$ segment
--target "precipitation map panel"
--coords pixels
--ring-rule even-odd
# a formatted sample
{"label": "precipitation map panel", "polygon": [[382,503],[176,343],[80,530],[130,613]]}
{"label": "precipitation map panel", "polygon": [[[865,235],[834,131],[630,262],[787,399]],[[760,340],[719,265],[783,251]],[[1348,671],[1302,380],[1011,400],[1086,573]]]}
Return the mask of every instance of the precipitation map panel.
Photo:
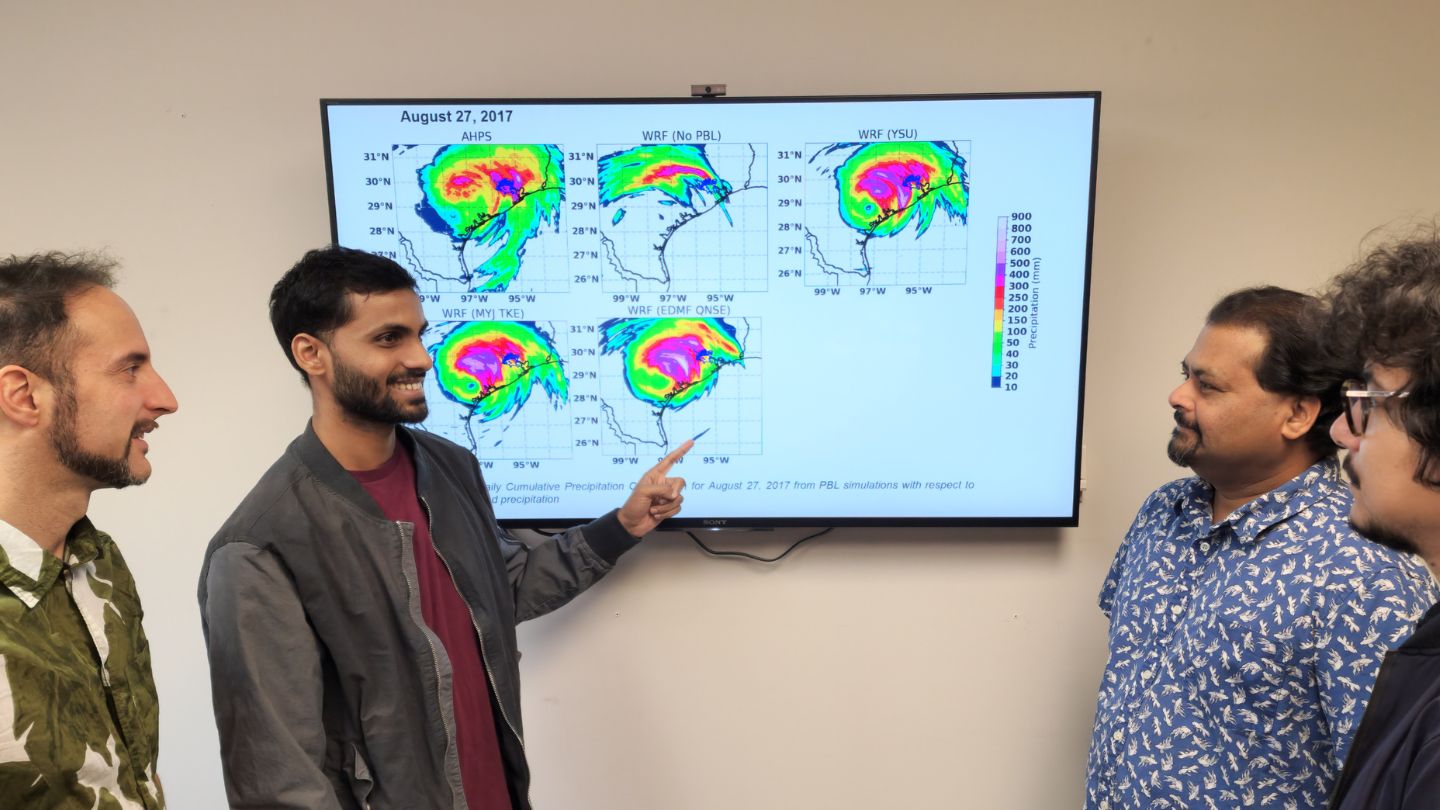
{"label": "precipitation map panel", "polygon": [[874,142],[866,143],[806,144],[805,234],[808,282],[822,285],[965,284],[969,198],[967,144],[948,142]]}
{"label": "precipitation map panel", "polygon": [[598,163],[599,237],[602,252],[604,289],[621,292],[765,292],[768,280],[768,217],[765,144],[654,144],[601,146]]}

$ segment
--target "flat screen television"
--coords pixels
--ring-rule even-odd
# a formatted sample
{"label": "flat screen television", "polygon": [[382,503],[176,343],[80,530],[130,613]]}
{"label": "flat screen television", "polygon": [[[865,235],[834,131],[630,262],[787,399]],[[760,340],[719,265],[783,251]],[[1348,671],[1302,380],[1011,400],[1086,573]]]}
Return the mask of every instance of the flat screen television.
{"label": "flat screen television", "polygon": [[322,112],[333,240],[395,259],[415,277],[430,327],[425,339],[436,364],[425,385],[431,410],[423,428],[473,450],[484,472],[498,517],[510,527],[560,527],[586,521],[618,505],[641,473],[688,438],[696,445],[674,472],[688,479],[684,511],[669,527],[1076,525],[1079,499],[1079,457],[1100,94],[1092,92],[937,96],[539,100],[322,100]]}

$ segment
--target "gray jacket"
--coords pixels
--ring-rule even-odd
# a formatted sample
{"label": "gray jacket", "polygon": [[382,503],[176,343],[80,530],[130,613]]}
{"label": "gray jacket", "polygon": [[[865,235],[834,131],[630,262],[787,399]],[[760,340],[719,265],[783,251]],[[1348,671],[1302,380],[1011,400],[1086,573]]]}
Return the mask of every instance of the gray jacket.
{"label": "gray jacket", "polygon": [[[208,546],[198,587],[229,801],[232,808],[459,810],[466,807],[455,746],[452,689],[485,689],[485,684],[453,684],[448,657],[421,617],[410,523],[386,521],[378,507],[308,428],[258,482]],[[515,624],[558,608],[601,577],[634,542],[613,514],[529,546],[512,538],[497,525],[479,466],[471,453],[432,434],[400,428],[399,436],[413,452],[418,493],[431,525],[433,542],[472,613],[491,687],[504,767],[515,808],[530,809],[521,717]]]}

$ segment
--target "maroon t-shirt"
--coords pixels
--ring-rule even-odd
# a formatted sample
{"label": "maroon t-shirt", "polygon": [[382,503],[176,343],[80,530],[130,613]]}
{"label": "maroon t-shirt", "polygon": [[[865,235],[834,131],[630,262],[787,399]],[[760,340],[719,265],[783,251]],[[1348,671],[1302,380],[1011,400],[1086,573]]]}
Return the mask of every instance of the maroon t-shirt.
{"label": "maroon t-shirt", "polygon": [[414,466],[408,451],[397,441],[395,454],[377,470],[349,472],[377,503],[387,519],[414,524],[413,543],[423,619],[440,640],[451,663],[456,742],[466,802],[471,810],[512,810],[502,764],[489,685],[470,612],[432,542],[429,524],[416,490]]}

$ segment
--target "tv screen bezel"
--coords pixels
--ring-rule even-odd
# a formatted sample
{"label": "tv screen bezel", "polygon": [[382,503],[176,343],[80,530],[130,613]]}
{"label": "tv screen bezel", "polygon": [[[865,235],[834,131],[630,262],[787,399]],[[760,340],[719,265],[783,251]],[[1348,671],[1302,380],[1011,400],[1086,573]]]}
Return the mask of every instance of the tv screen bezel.
{"label": "tv screen bezel", "polygon": [[[1091,143],[1083,290],[1081,303],[1071,510],[1069,515],[1048,516],[834,517],[687,517],[681,514],[662,523],[658,530],[761,529],[799,527],[825,527],[848,528],[1053,527],[1068,528],[1078,526],[1082,487],[1081,475],[1096,196],[1098,175],[1101,91],[1046,91],[1039,92],[849,95],[556,98],[324,98],[320,101],[331,244],[338,244],[339,229],[332,154],[329,111],[332,107],[399,106],[411,105],[510,106],[602,106],[625,105],[692,106],[878,102],[1081,99],[1092,101]],[[559,529],[586,524],[597,516],[558,519],[502,518],[496,518],[504,528]]]}

